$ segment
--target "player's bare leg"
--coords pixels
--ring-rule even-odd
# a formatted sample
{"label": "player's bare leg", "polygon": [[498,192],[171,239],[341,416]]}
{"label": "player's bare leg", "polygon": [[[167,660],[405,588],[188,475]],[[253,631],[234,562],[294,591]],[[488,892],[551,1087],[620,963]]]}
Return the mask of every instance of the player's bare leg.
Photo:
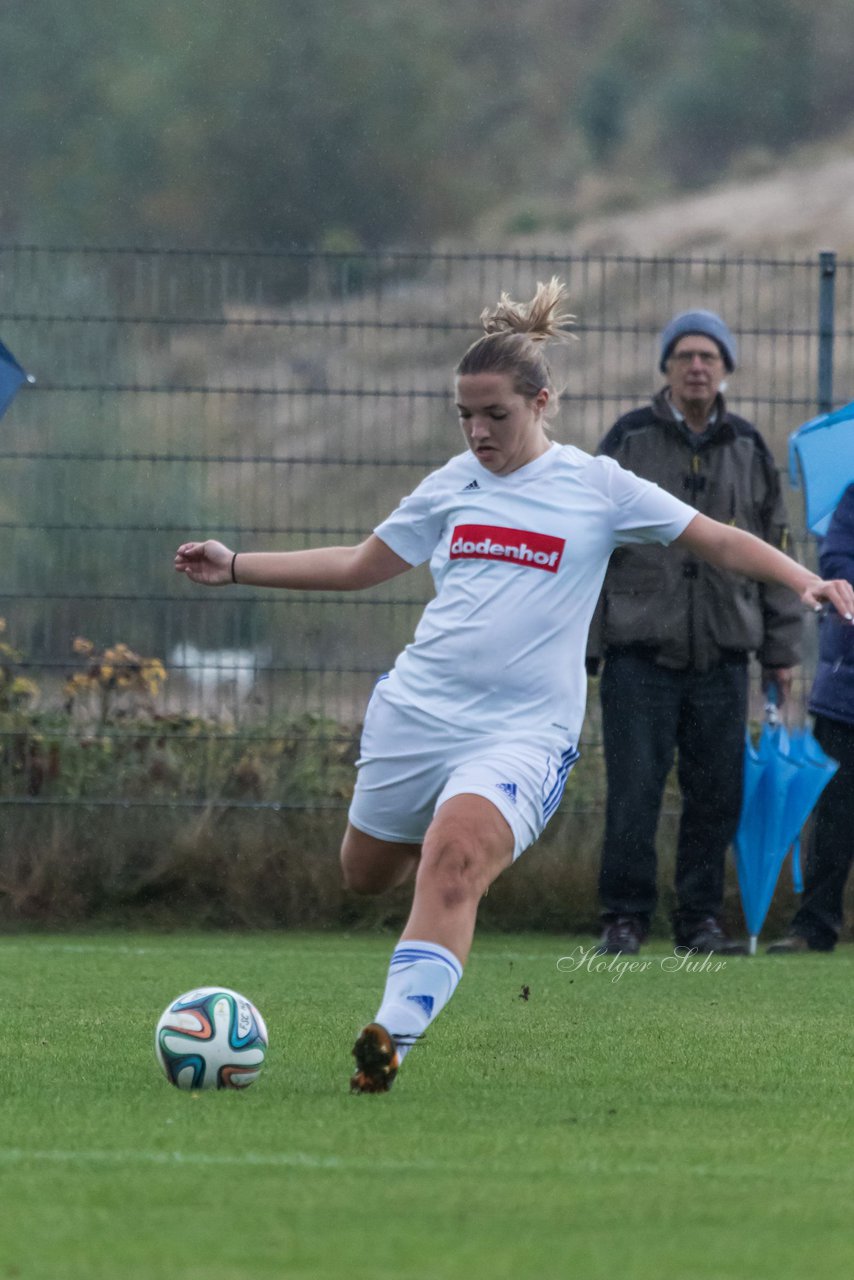
{"label": "player's bare leg", "polygon": [[417,866],[421,852],[421,845],[384,841],[359,830],[348,823],[342,843],[340,858],[345,887],[356,893],[370,895],[383,893],[404,883],[411,875]]}
{"label": "player's bare leg", "polygon": [[350,1082],[353,1092],[385,1092],[390,1088],[403,1057],[449,1000],[458,983],[470,949],[479,902],[493,880],[513,861],[514,833],[496,807],[483,797],[467,794],[450,798],[440,807],[424,838],[410,917],[392,957],[384,997],[375,1021],[362,1029],[353,1050],[357,1068]]}
{"label": "player's bare leg", "polygon": [[479,903],[491,884],[513,861],[514,837],[509,825],[497,807],[480,795],[462,794],[450,798],[439,808],[424,838],[412,906],[400,940],[429,939],[447,948],[464,964],[470,951]]}

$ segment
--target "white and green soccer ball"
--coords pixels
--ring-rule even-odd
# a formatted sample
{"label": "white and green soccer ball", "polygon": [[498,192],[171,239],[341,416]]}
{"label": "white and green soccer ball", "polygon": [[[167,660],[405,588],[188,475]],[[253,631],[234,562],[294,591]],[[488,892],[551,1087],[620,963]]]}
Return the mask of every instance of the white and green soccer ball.
{"label": "white and green soccer ball", "polygon": [[237,992],[226,987],[201,987],[181,995],[165,1009],[158,1022],[155,1034],[155,1049],[158,1060],[168,1080],[178,1088],[187,1090],[245,1088],[256,1080],[264,1062],[268,1045],[268,1034],[264,1020],[252,1002]]}

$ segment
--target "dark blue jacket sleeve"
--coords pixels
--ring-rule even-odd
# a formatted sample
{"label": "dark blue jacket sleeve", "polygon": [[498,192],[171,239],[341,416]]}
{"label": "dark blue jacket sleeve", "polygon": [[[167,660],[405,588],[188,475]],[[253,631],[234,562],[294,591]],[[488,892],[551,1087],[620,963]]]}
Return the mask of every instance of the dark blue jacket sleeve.
{"label": "dark blue jacket sleeve", "polygon": [[[819,656],[815,678],[809,701],[810,711],[854,726],[854,627],[830,612],[820,623]],[[845,492],[833,516],[819,554],[819,567],[823,578],[843,578],[854,583],[854,483]]]}
{"label": "dark blue jacket sleeve", "polygon": [[835,511],[820,551],[819,561],[821,576],[827,579],[843,577],[854,584],[854,483],[845,491]]}

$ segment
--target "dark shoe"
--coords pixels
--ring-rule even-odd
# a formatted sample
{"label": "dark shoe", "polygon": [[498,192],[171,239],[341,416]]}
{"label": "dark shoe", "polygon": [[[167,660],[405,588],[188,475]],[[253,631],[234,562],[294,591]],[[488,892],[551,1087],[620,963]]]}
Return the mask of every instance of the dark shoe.
{"label": "dark shoe", "polygon": [[396,1076],[400,1063],[395,1041],[392,1035],[378,1023],[371,1023],[363,1028],[357,1039],[352,1052],[356,1062],[356,1070],[350,1079],[350,1091],[354,1093],[380,1093],[389,1091]]}
{"label": "dark shoe", "polygon": [[595,952],[597,954],[614,954],[637,955],[645,935],[645,931],[638,917],[621,915],[607,922]]}
{"label": "dark shoe", "polygon": [[710,953],[733,956],[749,954],[747,946],[730,938],[713,916],[702,921],[689,933],[678,935],[675,945],[705,954]]}
{"label": "dark shoe", "polygon": [[767,948],[767,954],[784,955],[804,954],[814,949],[806,938],[797,934],[789,934],[771,944]]}

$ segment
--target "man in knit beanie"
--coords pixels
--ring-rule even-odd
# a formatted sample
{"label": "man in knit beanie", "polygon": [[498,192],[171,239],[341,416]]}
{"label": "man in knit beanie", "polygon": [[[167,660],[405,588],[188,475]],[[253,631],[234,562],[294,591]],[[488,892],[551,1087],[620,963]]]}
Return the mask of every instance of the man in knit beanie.
{"label": "man in knit beanie", "polygon": [[699,335],[709,338],[717,347],[727,373],[734,372],[737,355],[736,342],[730,330],[721,318],[711,311],[699,309],[681,313],[672,319],[661,334],[659,368],[661,373],[667,373],[667,363],[680,339],[688,335]]}
{"label": "man in knit beanie", "polygon": [[[705,953],[740,954],[746,949],[728,936],[723,919],[725,853],[735,834],[741,806],[749,654],[758,656],[765,684],[774,683],[782,702],[791,687],[793,667],[800,661],[801,613],[798,601],[779,587],[755,584],[671,548],[666,554],[653,544],[620,547],[612,557],[590,636],[588,667],[592,675],[602,669],[600,692],[608,793],[600,881],[603,929],[599,950],[635,954],[647,936],[657,903],[656,833],[665,783],[676,757],[682,804],[677,847],[672,924],[674,943]],[[622,416],[604,438],[598,449],[708,515],[746,530],[785,550],[789,533],[775,461],[754,425],[730,411],[723,397],[724,379],[737,368],[737,344],[727,324],[711,310],[695,309],[675,315],[660,336],[659,368],[668,380],[649,403]]]}

